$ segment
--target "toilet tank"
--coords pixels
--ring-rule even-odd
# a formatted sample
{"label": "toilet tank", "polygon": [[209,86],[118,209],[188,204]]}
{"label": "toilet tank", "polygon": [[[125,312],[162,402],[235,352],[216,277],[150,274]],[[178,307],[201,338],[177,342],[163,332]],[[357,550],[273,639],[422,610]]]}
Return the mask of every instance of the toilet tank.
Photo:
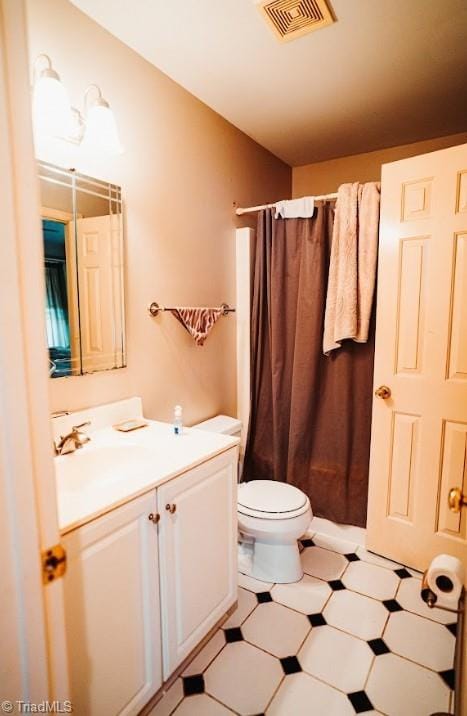
{"label": "toilet tank", "polygon": [[242,425],[241,420],[224,415],[218,415],[214,417],[192,426],[193,428],[216,433],[231,435],[236,437],[240,437]]}

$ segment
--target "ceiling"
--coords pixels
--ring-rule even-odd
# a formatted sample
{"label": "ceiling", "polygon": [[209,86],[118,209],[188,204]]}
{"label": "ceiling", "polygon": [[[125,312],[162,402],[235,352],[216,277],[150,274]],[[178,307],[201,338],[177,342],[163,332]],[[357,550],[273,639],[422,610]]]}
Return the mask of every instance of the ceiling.
{"label": "ceiling", "polygon": [[75,5],[209,106],[287,163],[294,166],[459,132],[467,130],[467,6],[464,0],[331,0],[337,23],[287,43],[279,43],[252,0],[71,0]]}

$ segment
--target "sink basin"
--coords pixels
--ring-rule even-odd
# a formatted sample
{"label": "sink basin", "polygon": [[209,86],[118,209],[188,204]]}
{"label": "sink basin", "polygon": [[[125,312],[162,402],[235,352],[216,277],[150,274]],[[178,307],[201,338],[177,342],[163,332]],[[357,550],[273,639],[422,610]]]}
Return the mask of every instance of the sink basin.
{"label": "sink basin", "polygon": [[143,469],[146,473],[149,468],[149,463],[154,463],[154,450],[135,444],[95,445],[90,443],[72,453],[55,457],[55,464],[56,478],[61,487],[70,490],[82,490],[91,485],[94,487],[107,485],[109,481],[116,481],[120,479],[126,479],[133,474],[140,473]]}

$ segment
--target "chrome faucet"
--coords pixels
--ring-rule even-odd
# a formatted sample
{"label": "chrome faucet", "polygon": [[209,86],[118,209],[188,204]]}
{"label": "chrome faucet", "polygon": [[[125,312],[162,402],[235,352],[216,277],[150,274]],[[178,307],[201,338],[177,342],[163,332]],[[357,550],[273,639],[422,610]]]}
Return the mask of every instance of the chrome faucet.
{"label": "chrome faucet", "polygon": [[82,433],[81,429],[90,425],[91,421],[87,421],[79,425],[72,427],[71,432],[64,436],[61,436],[59,440],[55,445],[55,455],[65,455],[74,452],[78,449],[82,448],[85,443],[89,442],[91,438],[83,432]]}

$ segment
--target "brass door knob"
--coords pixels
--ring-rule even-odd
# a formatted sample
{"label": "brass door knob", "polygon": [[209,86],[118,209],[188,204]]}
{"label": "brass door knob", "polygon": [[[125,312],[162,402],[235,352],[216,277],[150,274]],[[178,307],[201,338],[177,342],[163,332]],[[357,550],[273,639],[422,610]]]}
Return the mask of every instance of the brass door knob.
{"label": "brass door knob", "polygon": [[384,400],[385,400],[391,397],[391,390],[388,386],[384,385],[382,385],[375,390],[375,396]]}
{"label": "brass door knob", "polygon": [[154,523],[155,524],[156,524],[160,521],[160,517],[159,513],[151,513],[148,515],[148,519]]}
{"label": "brass door knob", "polygon": [[450,490],[448,494],[448,502],[450,510],[455,513],[459,513],[462,507],[467,505],[467,495],[463,495],[461,488],[455,487]]}
{"label": "brass door knob", "polygon": [[174,514],[176,511],[176,504],[174,503],[170,504],[167,504],[165,508],[170,514]]}

